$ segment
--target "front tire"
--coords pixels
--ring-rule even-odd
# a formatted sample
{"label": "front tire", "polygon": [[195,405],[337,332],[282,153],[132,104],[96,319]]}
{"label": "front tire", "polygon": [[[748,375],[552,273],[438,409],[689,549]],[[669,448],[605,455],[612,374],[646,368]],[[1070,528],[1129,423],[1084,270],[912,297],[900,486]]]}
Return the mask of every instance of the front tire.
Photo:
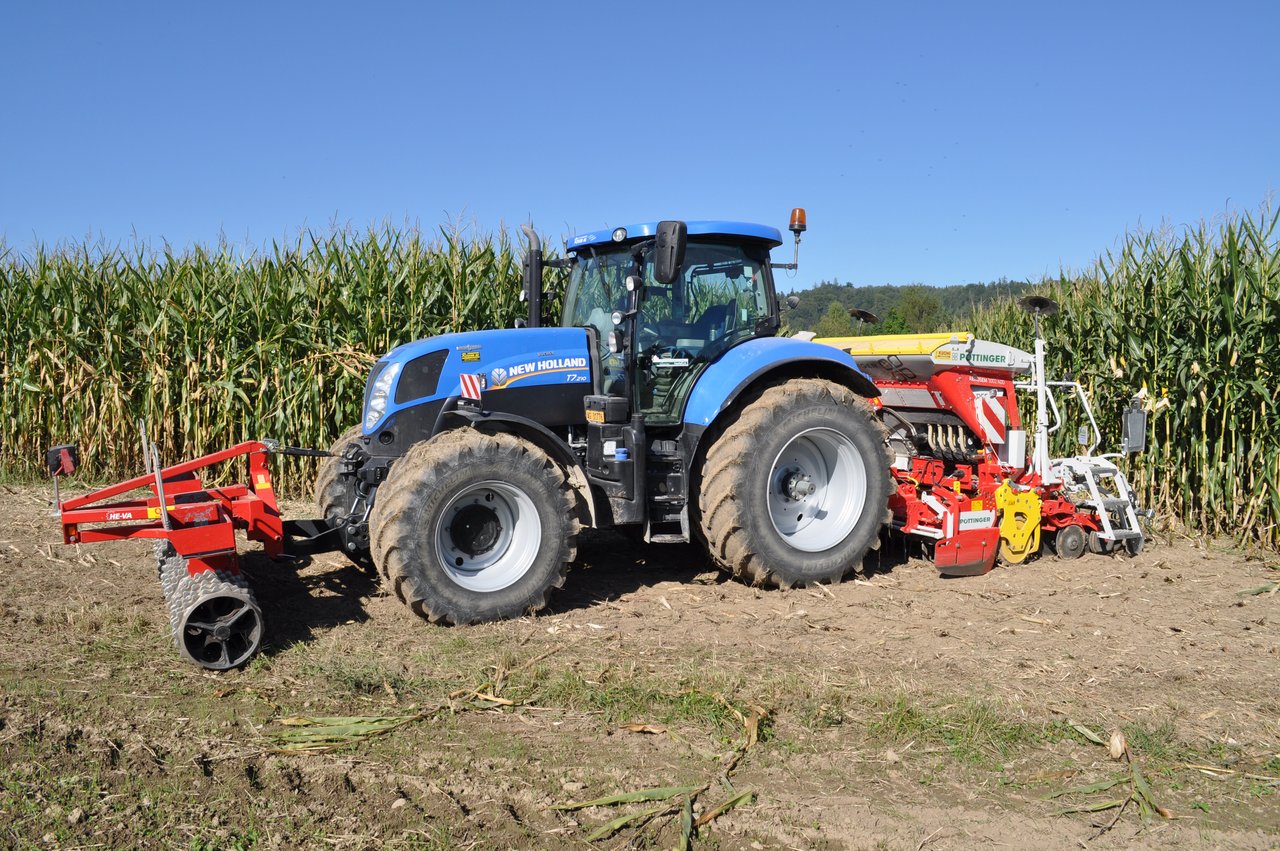
{"label": "front tire", "polygon": [[390,588],[419,615],[431,621],[464,624],[516,617],[545,607],[552,589],[563,585],[568,564],[575,558],[579,525],[576,498],[562,468],[537,446],[506,433],[488,434],[464,427],[416,445],[393,465],[386,480],[380,485],[370,521],[375,559]]}
{"label": "front tire", "polygon": [[780,587],[837,581],[860,566],[868,549],[878,546],[880,529],[890,516],[887,505],[891,490],[890,457],[886,443],[887,432],[864,399],[841,385],[819,379],[794,379],[763,390],[713,442],[704,461],[699,501],[699,523],[711,554],[721,567],[755,584],[774,584]]}

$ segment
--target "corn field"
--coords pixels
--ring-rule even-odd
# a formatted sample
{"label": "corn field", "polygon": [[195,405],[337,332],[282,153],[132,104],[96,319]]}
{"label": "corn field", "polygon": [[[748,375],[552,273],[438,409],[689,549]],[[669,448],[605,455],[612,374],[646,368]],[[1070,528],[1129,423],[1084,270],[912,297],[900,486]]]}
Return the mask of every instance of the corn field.
{"label": "corn field", "polygon": [[[116,478],[141,472],[135,422],[144,420],[170,462],[250,439],[271,436],[296,445],[323,446],[358,418],[365,376],[375,357],[408,340],[460,329],[509,326],[519,314],[519,249],[506,234],[471,234],[452,226],[429,238],[416,230],[387,228],[365,232],[337,231],[246,254],[226,245],[177,253],[144,249],[36,248],[28,256],[0,248],[0,471],[14,478],[37,478],[44,449],[54,442],[79,442],[88,479]],[[1085,272],[1045,282],[1041,290],[1062,303],[1064,313],[1046,321],[1051,377],[1074,373],[1091,392],[1105,440],[1119,436],[1119,411],[1143,387],[1152,442],[1132,476],[1145,504],[1191,528],[1280,548],[1280,422],[1275,399],[1280,348],[1280,214],[1266,210],[1182,231],[1132,234]],[[1009,300],[973,316],[973,331],[986,338],[1030,348],[1030,320]],[[275,465],[282,490],[297,497],[308,489],[313,467],[291,457]],[[1057,451],[1068,451],[1074,432],[1063,429]]]}
{"label": "corn field", "polygon": [[[415,230],[387,228],[365,232],[337,231],[246,254],[228,246],[172,251],[38,247],[27,256],[0,249],[0,411],[0,467],[9,477],[39,477],[44,450],[50,443],[77,442],[88,480],[142,473],[136,422],[145,421],[167,464],[249,439],[272,437],[293,445],[323,447],[359,417],[365,378],[374,359],[402,342],[453,330],[508,326],[520,314],[520,250],[505,233],[472,235],[458,227],[444,228],[432,239]],[[296,496],[307,492],[312,470],[304,459],[281,458],[275,467],[282,490]]]}
{"label": "corn field", "polygon": [[[1280,547],[1280,416],[1277,412],[1280,336],[1280,214],[1267,208],[1258,214],[1232,217],[1176,232],[1129,234],[1119,249],[1105,255],[1083,274],[1046,282],[1041,291],[1062,304],[1062,313],[1044,322],[1049,349],[1049,378],[1073,373],[1091,393],[1108,452],[1120,435],[1119,414],[1132,395],[1145,388],[1144,405],[1150,414],[1148,451],[1134,465],[1137,492],[1157,516],[1215,536],[1228,536],[1275,549]],[[1030,349],[1031,320],[1010,300],[974,316],[975,334]],[[1075,432],[1064,428],[1056,451],[1067,449]]]}

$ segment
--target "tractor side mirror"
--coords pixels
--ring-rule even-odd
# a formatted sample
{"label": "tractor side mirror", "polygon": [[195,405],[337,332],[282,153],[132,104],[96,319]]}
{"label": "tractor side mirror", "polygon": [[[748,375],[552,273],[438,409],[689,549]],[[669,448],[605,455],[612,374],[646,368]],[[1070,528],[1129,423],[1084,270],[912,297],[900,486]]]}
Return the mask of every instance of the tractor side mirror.
{"label": "tractor side mirror", "polygon": [[654,252],[654,277],[658,283],[670,285],[678,279],[683,265],[687,244],[687,225],[682,221],[672,221],[668,220],[659,222],[657,231]]}
{"label": "tractor side mirror", "polygon": [[788,310],[794,310],[800,305],[800,298],[795,295],[789,295],[785,301],[785,305]]}
{"label": "tractor side mirror", "polygon": [[1131,401],[1130,406],[1123,411],[1121,426],[1122,435],[1121,439],[1123,451],[1128,454],[1138,454],[1145,451],[1146,437],[1147,413],[1141,406],[1141,400],[1135,396]]}

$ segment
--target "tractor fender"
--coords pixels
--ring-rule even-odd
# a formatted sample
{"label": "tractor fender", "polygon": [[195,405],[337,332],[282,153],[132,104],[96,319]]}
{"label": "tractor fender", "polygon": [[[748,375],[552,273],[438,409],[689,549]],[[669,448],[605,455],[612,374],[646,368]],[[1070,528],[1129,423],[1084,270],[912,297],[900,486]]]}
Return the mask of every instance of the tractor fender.
{"label": "tractor fender", "polygon": [[569,482],[586,508],[585,516],[580,518],[584,525],[595,526],[597,514],[596,508],[586,474],[573,450],[558,436],[540,423],[521,416],[504,412],[478,411],[446,406],[440,415],[440,423],[433,434],[438,434],[453,427],[468,427],[463,425],[451,426],[446,423],[450,419],[461,419],[466,421],[470,427],[488,431],[501,431],[515,435],[536,445],[564,467]]}
{"label": "tractor fender", "polygon": [[828,378],[844,385],[865,398],[879,397],[879,390],[848,353],[831,346],[790,338],[769,337],[750,340],[731,349],[707,367],[690,393],[683,418],[686,427],[705,430],[746,389],[759,381],[776,375],[777,380],[798,376],[807,376]]}

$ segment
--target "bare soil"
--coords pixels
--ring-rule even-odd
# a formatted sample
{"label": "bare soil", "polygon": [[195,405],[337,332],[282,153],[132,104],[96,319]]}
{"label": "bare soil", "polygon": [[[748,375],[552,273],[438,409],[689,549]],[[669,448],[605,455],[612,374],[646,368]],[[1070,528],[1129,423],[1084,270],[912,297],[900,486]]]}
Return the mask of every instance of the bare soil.
{"label": "bare soil", "polygon": [[[888,547],[868,560],[866,576],[827,588],[779,592],[727,580],[694,547],[642,546],[610,533],[583,536],[579,562],[548,612],[516,621],[465,628],[436,627],[419,620],[370,575],[336,555],[280,565],[251,552],[243,561],[269,622],[265,651],[243,670],[219,675],[183,663],[173,646],[148,543],[63,547],[43,490],[6,486],[0,544],[0,844],[19,847],[334,848],[585,848],[592,830],[617,816],[665,806],[662,802],[556,811],[553,806],[652,787],[695,786],[694,818],[749,791],[750,797],[698,829],[694,848],[966,848],[991,845],[1044,848],[1280,848],[1280,616],[1275,561],[1187,540],[1154,543],[1139,557],[1047,558],[973,578],[943,580],[927,562]],[[284,749],[280,719],[301,716],[414,717],[384,735],[310,755]],[[682,833],[678,797],[653,817],[589,844],[598,847],[677,847]],[[1131,796],[1136,771],[1170,819],[1137,806],[1069,813]],[[1131,765],[1088,739],[1115,730],[1128,741]],[[1104,791],[1057,794],[1111,779],[1122,781]]]}

